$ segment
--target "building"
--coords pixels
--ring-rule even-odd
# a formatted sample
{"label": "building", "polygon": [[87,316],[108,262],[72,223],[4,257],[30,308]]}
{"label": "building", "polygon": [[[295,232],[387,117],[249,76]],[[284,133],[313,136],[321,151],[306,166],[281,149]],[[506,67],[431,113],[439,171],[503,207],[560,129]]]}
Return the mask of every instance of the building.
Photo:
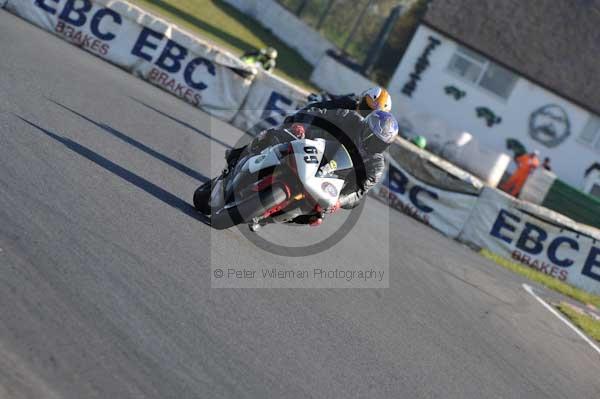
{"label": "building", "polygon": [[600,199],[600,163],[595,163],[586,170],[585,174],[585,178],[584,187],[583,191],[591,195]]}
{"label": "building", "polygon": [[600,0],[433,0],[427,12],[389,85],[389,89],[395,100],[395,114],[416,132],[428,136],[442,135],[449,136],[465,131],[471,133],[483,147],[510,153],[506,147],[507,139],[517,139],[529,150],[539,149],[542,157],[551,157],[553,171],[562,179],[578,188],[583,188],[585,171],[600,158]]}

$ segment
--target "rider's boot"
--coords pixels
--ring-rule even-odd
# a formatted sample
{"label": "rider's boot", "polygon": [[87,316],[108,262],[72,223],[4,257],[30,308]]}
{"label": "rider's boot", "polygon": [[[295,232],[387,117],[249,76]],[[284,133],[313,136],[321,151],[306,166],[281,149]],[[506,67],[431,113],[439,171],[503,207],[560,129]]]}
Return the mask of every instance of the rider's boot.
{"label": "rider's boot", "polygon": [[249,228],[252,232],[256,232],[260,230],[261,228],[267,224],[267,221],[263,219],[261,220],[254,220],[248,224]]}

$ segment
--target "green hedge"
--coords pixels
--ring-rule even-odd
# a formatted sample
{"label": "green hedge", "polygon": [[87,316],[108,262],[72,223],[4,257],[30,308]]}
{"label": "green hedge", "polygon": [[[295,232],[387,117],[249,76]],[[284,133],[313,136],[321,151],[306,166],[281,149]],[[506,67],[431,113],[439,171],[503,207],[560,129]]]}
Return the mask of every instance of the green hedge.
{"label": "green hedge", "polygon": [[573,219],[577,222],[600,228],[600,200],[576,189],[557,179],[556,179],[543,202],[543,206],[558,212]]}

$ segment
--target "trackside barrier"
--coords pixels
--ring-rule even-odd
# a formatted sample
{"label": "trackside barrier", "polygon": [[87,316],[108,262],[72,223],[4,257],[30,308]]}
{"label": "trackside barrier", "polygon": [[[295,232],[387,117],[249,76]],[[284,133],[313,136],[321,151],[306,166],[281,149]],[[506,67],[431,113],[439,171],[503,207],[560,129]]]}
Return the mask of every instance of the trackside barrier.
{"label": "trackside barrier", "polygon": [[390,206],[419,220],[452,238],[458,238],[475,205],[483,184],[476,179],[457,169],[452,174],[450,164],[447,169],[443,169],[444,161],[419,149],[402,139],[398,139],[386,156],[388,168],[384,179],[380,185],[373,190],[373,195],[386,202]]}
{"label": "trackside barrier", "polygon": [[536,205],[515,199],[495,189],[485,188],[478,200],[475,207],[460,236],[459,240],[491,251],[587,291],[600,294],[600,231],[577,223],[557,213]]}
{"label": "trackside barrier", "polygon": [[306,104],[308,93],[270,74],[241,62],[237,57],[183,31],[176,26],[168,23],[125,1],[113,0],[0,0],[8,10],[46,30],[134,74],[207,112],[240,128],[245,129],[255,126],[260,122],[264,125],[278,124],[283,118],[283,113],[292,111]]}
{"label": "trackside barrier", "polygon": [[373,195],[386,202],[392,207],[411,216],[448,236],[476,248],[485,248],[499,255],[530,267],[589,292],[600,294],[600,231],[578,223],[564,216],[543,207],[511,197],[496,189],[485,187],[478,179],[432,155],[420,150],[403,140],[391,147],[387,159],[388,167],[384,181],[373,190]]}
{"label": "trackside barrier", "polygon": [[183,99],[189,103],[226,121],[231,121],[242,105],[250,89],[256,70],[240,61],[234,56],[218,49],[201,40],[196,38],[124,1],[114,0],[7,0],[6,9],[42,28],[122,68]]}
{"label": "trackside barrier", "polygon": [[[216,48],[122,0],[0,0],[0,5],[23,18],[183,99],[193,105],[244,130],[269,127],[279,124],[286,114],[304,105],[307,93],[272,75],[243,64],[235,56]],[[600,294],[600,231],[580,224],[547,209],[514,199],[492,188],[484,187],[479,179],[399,139],[399,143],[390,150],[386,181],[373,191],[373,195],[420,220],[448,236],[480,248],[485,248],[590,292]]]}
{"label": "trackside barrier", "polygon": [[223,0],[228,4],[243,13],[254,19],[266,28],[275,33],[279,39],[295,50],[312,65],[315,66],[328,49],[335,48],[333,44],[327,40],[318,32],[281,5],[280,1],[272,0]]}
{"label": "trackside barrier", "polygon": [[235,117],[232,122],[234,126],[244,131],[254,134],[268,128],[280,125],[286,116],[300,108],[306,105],[309,93],[292,85],[280,78],[269,73],[259,70],[257,75],[245,100],[240,111]]}

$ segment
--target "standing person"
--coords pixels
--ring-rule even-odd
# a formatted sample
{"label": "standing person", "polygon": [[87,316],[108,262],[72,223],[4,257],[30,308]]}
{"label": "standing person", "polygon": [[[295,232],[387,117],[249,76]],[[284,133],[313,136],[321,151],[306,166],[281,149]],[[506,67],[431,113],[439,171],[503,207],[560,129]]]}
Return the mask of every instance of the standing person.
{"label": "standing person", "polygon": [[532,153],[520,155],[516,159],[517,169],[509,179],[501,185],[501,189],[510,194],[516,197],[518,196],[526,181],[529,176],[534,170],[540,166],[539,153],[537,150]]}

